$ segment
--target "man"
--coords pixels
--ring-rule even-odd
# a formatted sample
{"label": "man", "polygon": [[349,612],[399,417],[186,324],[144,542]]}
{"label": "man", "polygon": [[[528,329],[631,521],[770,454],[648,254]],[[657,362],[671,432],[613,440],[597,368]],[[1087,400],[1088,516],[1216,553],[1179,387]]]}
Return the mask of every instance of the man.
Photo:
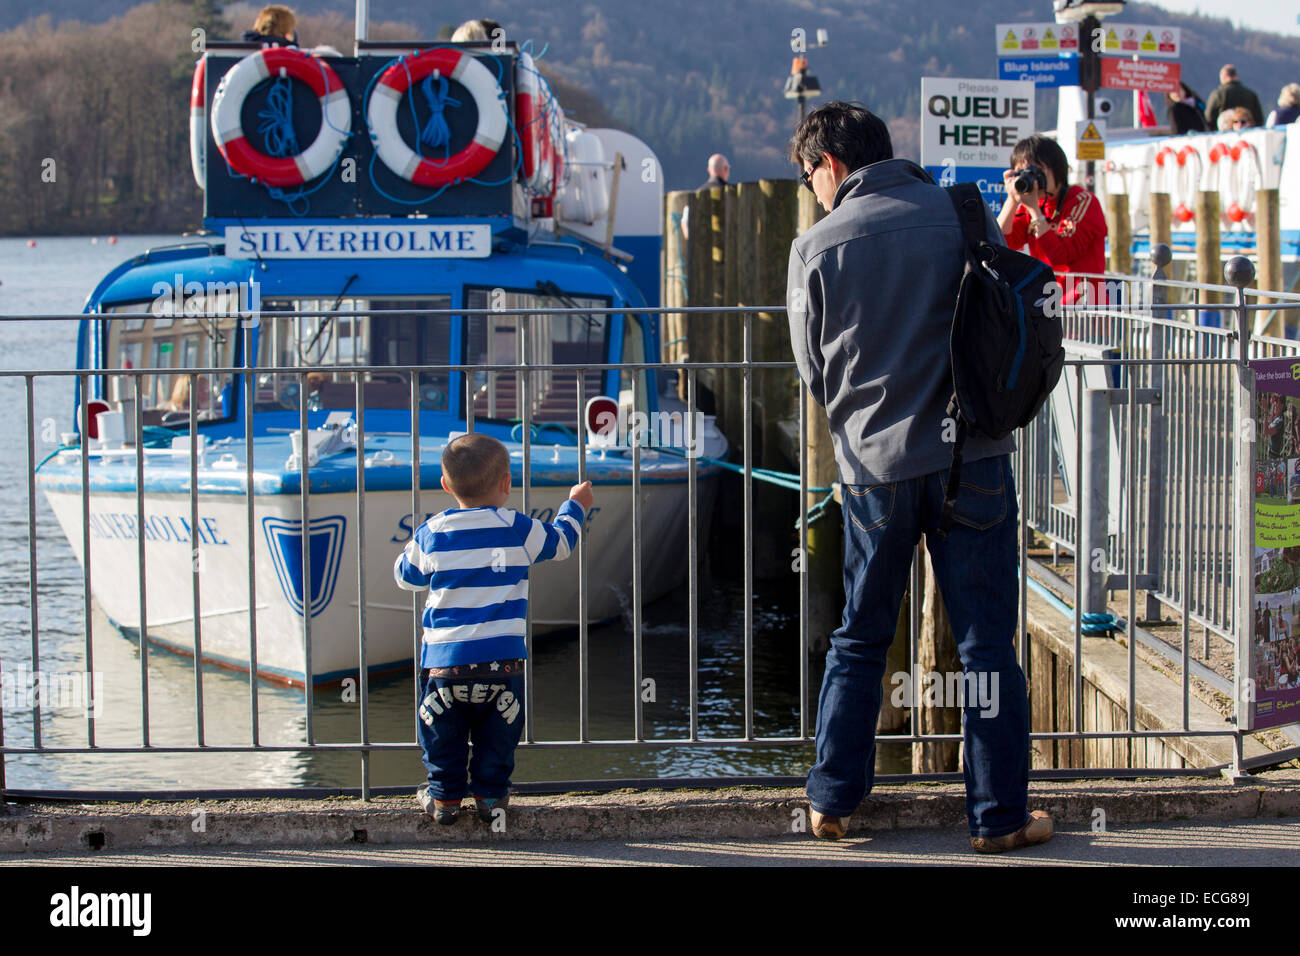
{"label": "man", "polygon": [[708,188],[723,187],[727,185],[730,169],[729,163],[726,157],[721,153],[710,155],[707,164],[708,180],[698,188]]}
{"label": "man", "polygon": [[[883,676],[916,544],[924,533],[967,678],[964,685],[997,687],[997,708],[980,708],[974,694],[966,694],[964,767],[972,849],[991,853],[1045,841],[1053,833],[1050,816],[1026,812],[1029,755],[1027,687],[1012,646],[1017,620],[1017,506],[1010,462],[1013,441],[969,437],[952,531],[945,541],[936,536],[956,429],[945,413],[952,386],[947,348],[964,255],[963,235],[949,197],[913,162],[893,158],[891,138],[881,119],[857,106],[832,101],[809,114],[792,141],[791,156],[828,215],[793,242],[789,263],[788,311],[795,362],[812,397],[826,408],[843,490],[845,610],[827,656],[817,715],[817,760],[807,781],[813,833],[832,840],[844,835],[846,821],[871,788]],[[986,217],[989,241],[1002,241],[991,213]]]}
{"label": "man", "polygon": [[[707,171],[709,178],[698,189],[709,189],[726,187],[730,169],[728,159],[722,154],[714,154],[709,157],[707,164]],[[690,209],[688,205],[683,211],[681,221],[681,230],[684,239],[689,240],[689,215]]]}
{"label": "man", "polygon": [[1237,107],[1244,107],[1250,110],[1253,120],[1250,126],[1264,126],[1265,116],[1257,94],[1240,82],[1236,68],[1231,63],[1221,67],[1220,76],[1221,85],[1212,93],[1206,106],[1206,118],[1210,129],[1216,129],[1219,114]]}

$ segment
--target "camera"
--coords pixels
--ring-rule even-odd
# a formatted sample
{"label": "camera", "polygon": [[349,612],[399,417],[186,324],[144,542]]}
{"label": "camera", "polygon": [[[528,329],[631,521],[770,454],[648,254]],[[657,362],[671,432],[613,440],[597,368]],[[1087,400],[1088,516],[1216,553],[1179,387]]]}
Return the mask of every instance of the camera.
{"label": "camera", "polygon": [[1015,190],[1022,194],[1030,192],[1036,189],[1046,191],[1047,185],[1045,174],[1038,166],[1028,165],[1019,171],[1013,183]]}

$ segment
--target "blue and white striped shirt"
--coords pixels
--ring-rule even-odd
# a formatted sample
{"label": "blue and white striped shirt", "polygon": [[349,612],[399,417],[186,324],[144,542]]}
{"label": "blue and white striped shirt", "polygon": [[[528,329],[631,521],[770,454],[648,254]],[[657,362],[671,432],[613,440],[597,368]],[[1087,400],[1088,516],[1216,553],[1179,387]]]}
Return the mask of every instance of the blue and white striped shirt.
{"label": "blue and white striped shirt", "polygon": [[394,576],[398,586],[411,591],[431,589],[422,618],[423,634],[422,667],[441,667],[524,658],[529,566],[540,561],[566,559],[576,544],[585,518],[583,507],[571,498],[558,509],[555,522],[549,524],[505,508],[483,507],[445,510],[420,525],[395,563]]}

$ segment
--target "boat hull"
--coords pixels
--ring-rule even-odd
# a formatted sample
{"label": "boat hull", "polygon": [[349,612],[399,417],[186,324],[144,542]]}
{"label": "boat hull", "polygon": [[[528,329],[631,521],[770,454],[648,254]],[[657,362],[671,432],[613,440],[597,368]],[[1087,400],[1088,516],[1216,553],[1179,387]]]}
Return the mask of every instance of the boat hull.
{"label": "boat hull", "polygon": [[[184,654],[198,654],[205,661],[293,684],[329,682],[357,674],[360,666],[361,596],[364,570],[366,664],[371,671],[410,667],[419,639],[416,614],[425,597],[398,589],[392,576],[393,563],[413,532],[410,490],[368,492],[359,516],[356,493],[310,495],[310,587],[303,588],[301,499],[295,494],[254,495],[251,543],[245,497],[199,492],[197,529],[191,536],[189,495],[146,493],[144,526],[147,640]],[[132,492],[94,491],[89,494],[91,591],[115,627],[137,636],[141,627],[136,495]],[[632,485],[597,485],[596,501],[585,530],[588,622],[620,617],[633,603]],[[686,482],[661,482],[641,485],[641,601],[653,601],[682,582],[686,576],[689,520]],[[536,635],[579,624],[579,564],[576,553],[567,561],[540,564],[531,570],[530,610]],[[84,567],[82,499],[78,491],[46,489],[46,497],[78,561]],[[549,521],[565,495],[560,487],[532,488],[529,513]],[[705,475],[699,479],[699,527],[707,528],[717,479]],[[421,506],[432,514],[455,504],[444,492],[421,491]],[[249,555],[253,560],[256,648],[252,648],[249,588]],[[522,494],[517,488],[506,506],[523,512]],[[307,619],[310,623],[311,667],[306,667]],[[194,622],[196,580],[200,629]]]}

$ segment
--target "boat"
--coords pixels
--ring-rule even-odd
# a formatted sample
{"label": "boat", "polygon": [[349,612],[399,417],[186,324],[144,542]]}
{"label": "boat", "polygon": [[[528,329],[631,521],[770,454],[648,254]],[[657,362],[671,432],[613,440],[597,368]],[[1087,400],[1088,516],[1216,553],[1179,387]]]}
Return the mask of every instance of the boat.
{"label": "boat", "polygon": [[[368,671],[409,668],[419,645],[414,604],[392,581],[393,562],[421,520],[455,503],[441,489],[440,453],[448,439],[471,429],[499,437],[510,451],[513,489],[508,506],[547,521],[579,478],[580,440],[596,500],[585,529],[587,621],[618,618],[634,599],[633,492],[640,496],[639,599],[648,603],[680,584],[686,575],[692,471],[698,487],[698,528],[706,528],[727,443],[708,415],[691,421],[664,371],[586,367],[660,361],[658,306],[663,174],[653,150],[628,132],[585,127],[566,117],[528,50],[511,43],[368,43],[359,39],[356,56],[211,41],[196,68],[191,105],[192,164],[205,198],[203,234],[124,262],[99,281],[87,298],[78,338],[78,428],[37,470],[37,480],[79,563],[89,560],[92,596],[123,635],[288,684],[333,682],[359,673],[362,619]],[[538,636],[578,624],[578,561],[541,564],[532,571],[530,616]],[[575,368],[531,372],[524,383],[502,368],[518,362]],[[413,475],[418,472],[420,513],[413,511]]]}

